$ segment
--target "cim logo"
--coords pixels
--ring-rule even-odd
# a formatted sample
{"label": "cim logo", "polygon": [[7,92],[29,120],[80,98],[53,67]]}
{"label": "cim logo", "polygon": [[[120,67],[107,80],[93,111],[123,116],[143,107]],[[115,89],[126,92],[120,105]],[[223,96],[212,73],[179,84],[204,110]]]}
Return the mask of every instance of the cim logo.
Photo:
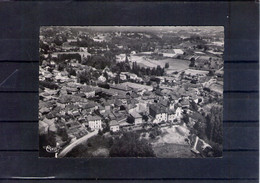
{"label": "cim logo", "polygon": [[45,148],[47,152],[52,153],[56,153],[60,151],[58,150],[62,149],[58,146],[59,147],[52,147],[49,145],[48,144]]}

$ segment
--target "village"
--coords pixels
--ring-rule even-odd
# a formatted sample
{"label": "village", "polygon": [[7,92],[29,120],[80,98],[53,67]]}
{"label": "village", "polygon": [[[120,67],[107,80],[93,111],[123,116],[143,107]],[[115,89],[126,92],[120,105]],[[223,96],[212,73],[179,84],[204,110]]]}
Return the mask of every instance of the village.
{"label": "village", "polygon": [[[145,140],[153,152],[151,156],[160,157],[209,157],[222,156],[222,119],[223,91],[223,47],[224,38],[221,31],[210,31],[206,34],[201,34],[200,29],[179,31],[175,33],[167,31],[138,32],[120,31],[98,31],[69,28],[65,28],[57,30],[53,27],[47,27],[41,30],[40,41],[39,94],[39,134],[43,151],[45,146],[58,147],[57,157],[70,145],[89,135],[89,141],[94,138],[112,139],[111,146],[104,146],[97,144],[88,146],[93,149],[93,153],[87,152],[88,156],[99,157],[121,156],[110,151],[124,133],[134,133],[139,134],[137,140]],[[66,155],[77,156],[78,151],[72,153],[74,146]],[[178,147],[183,149],[178,152]]]}

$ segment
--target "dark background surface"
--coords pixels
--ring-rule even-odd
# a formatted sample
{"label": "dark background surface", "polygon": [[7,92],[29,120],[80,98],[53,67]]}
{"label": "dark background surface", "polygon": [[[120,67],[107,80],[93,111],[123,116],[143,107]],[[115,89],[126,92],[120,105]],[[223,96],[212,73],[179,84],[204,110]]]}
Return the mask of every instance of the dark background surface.
{"label": "dark background surface", "polygon": [[[22,2],[0,2],[0,9],[0,182],[48,182],[83,182],[87,181],[110,182],[148,182],[205,183],[211,182],[252,183],[258,182],[259,136],[259,105],[258,98],[259,80],[258,76],[259,70],[258,56],[259,52],[259,4],[255,2],[159,2],[90,2],[74,1],[42,2],[24,1]],[[143,25],[181,25],[185,26],[200,25],[219,25],[225,27],[224,84],[224,147],[223,158],[195,159],[176,159],[128,158],[58,159],[38,158],[38,57],[39,27],[43,25],[130,25],[134,26]]]}

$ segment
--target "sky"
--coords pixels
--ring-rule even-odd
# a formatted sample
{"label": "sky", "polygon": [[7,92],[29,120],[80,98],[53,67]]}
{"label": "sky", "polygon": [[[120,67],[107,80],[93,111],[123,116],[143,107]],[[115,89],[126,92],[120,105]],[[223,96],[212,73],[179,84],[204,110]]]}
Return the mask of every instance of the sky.
{"label": "sky", "polygon": [[172,31],[189,30],[195,29],[200,30],[209,31],[213,30],[221,32],[224,32],[224,27],[222,26],[63,26],[66,27],[71,28],[86,29],[90,29],[96,31],[127,31],[131,32],[146,31],[157,31],[159,32]]}

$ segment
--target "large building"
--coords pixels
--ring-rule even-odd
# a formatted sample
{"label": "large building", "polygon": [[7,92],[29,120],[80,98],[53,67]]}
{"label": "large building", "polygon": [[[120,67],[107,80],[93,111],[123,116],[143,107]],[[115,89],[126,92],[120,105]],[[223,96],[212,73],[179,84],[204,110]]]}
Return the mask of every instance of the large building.
{"label": "large building", "polygon": [[95,90],[92,88],[88,86],[84,86],[82,89],[82,92],[85,94],[86,98],[90,98],[95,97]]}
{"label": "large building", "polygon": [[110,131],[115,132],[119,131],[119,124],[116,120],[112,120],[111,122],[110,120]]}
{"label": "large building", "polygon": [[102,129],[102,123],[101,119],[102,121],[101,117],[97,116],[95,116],[89,115],[88,117],[87,115],[88,126],[92,129],[90,130],[95,130]]}
{"label": "large building", "polygon": [[134,111],[131,113],[130,114],[130,118],[132,118],[132,121],[133,119],[135,125],[141,124],[142,122],[142,116],[138,113]]}
{"label": "large building", "polygon": [[167,109],[161,105],[157,105],[153,104],[149,106],[149,113],[154,119],[154,123],[159,123],[163,121],[165,121],[165,123],[168,119]]}

